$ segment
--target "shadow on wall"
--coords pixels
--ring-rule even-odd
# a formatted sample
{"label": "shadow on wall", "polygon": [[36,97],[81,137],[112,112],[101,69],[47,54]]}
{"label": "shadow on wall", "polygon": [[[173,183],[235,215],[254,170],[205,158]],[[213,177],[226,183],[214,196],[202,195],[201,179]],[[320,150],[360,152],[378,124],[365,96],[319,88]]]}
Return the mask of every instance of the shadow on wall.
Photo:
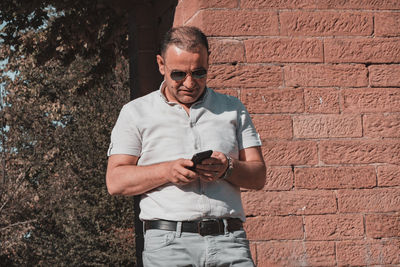
{"label": "shadow on wall", "polygon": [[155,90],[157,90],[162,80],[162,77],[158,70],[156,62],[156,56],[158,53],[161,41],[165,33],[172,27],[175,14],[175,10],[178,0],[166,0],[164,1],[143,1],[134,5],[130,12],[130,21],[129,26],[130,36],[134,37],[130,39],[129,47],[130,55],[130,77],[131,99],[145,95]]}

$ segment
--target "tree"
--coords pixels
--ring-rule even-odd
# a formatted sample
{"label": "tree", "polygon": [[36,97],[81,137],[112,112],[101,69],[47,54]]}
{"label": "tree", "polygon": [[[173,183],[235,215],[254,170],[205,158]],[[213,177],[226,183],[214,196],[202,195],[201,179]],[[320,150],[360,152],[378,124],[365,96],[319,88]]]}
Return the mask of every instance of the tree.
{"label": "tree", "polygon": [[[126,53],[127,37],[125,17],[115,9],[107,9],[107,1],[100,1],[94,6],[88,1],[64,1],[60,4],[55,1],[7,1],[0,2],[0,19],[7,22],[2,35],[1,57],[8,60],[7,67],[1,74],[0,83],[5,85],[6,94],[1,108],[2,132],[3,175],[0,184],[0,262],[10,265],[71,265],[75,266],[90,265],[132,265],[134,257],[132,226],[133,206],[130,199],[110,197],[106,191],[104,180],[106,164],[106,154],[110,132],[122,104],[129,99],[127,57]],[[5,75],[6,70],[16,73],[15,80]]]}
{"label": "tree", "polygon": [[[20,51],[26,54],[33,55],[37,64],[42,65],[52,58],[67,66],[79,56],[84,59],[98,58],[97,62],[91,66],[86,75],[87,79],[77,88],[80,93],[95,87],[99,78],[112,72],[115,67],[117,58],[116,50],[128,59],[128,11],[134,1],[124,0],[99,0],[94,2],[89,0],[67,0],[63,1],[49,0],[22,0],[18,1],[10,0],[2,0],[0,4],[0,21],[6,23],[0,35],[5,45],[13,47],[16,51]],[[34,41],[25,35],[27,31],[40,29],[42,33],[42,39]]]}

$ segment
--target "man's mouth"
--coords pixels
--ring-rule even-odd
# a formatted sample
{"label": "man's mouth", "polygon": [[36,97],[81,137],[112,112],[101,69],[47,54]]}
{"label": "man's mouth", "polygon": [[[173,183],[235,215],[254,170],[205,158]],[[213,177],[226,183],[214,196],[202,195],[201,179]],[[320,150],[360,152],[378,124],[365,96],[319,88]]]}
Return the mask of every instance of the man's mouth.
{"label": "man's mouth", "polygon": [[185,94],[193,94],[198,90],[194,89],[189,89],[185,88],[183,89],[179,89],[179,91]]}

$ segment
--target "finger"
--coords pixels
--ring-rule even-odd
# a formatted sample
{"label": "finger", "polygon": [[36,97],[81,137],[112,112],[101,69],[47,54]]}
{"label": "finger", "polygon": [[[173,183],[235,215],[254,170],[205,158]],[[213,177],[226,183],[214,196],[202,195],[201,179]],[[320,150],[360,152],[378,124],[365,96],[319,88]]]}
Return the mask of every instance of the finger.
{"label": "finger", "polygon": [[180,159],[179,161],[178,159],[178,164],[182,167],[187,169],[187,168],[195,166],[194,165],[194,164],[191,160],[187,159]]}
{"label": "finger", "polygon": [[172,183],[177,184],[185,184],[191,182],[191,180],[187,178],[182,175],[181,176],[177,176],[173,177],[170,179],[169,179]]}
{"label": "finger", "polygon": [[179,184],[182,183],[188,183],[192,181],[191,177],[184,174],[179,171],[177,171],[169,180],[173,183]]}
{"label": "finger", "polygon": [[181,175],[185,177],[190,180],[193,180],[198,178],[198,174],[197,174],[196,170],[192,170],[187,168],[188,167],[182,167],[179,171]]}
{"label": "finger", "polygon": [[226,157],[224,153],[216,151],[214,151],[214,153],[212,155],[213,158],[216,158],[222,161],[225,161],[226,159]]}
{"label": "finger", "polygon": [[207,182],[212,181],[213,181],[217,180],[220,175],[219,176],[218,172],[212,172],[199,170],[198,175],[199,175],[199,179],[200,179]]}
{"label": "finger", "polygon": [[201,171],[203,175],[209,176],[220,177],[222,176],[226,169],[226,166],[224,165],[219,164],[217,165],[198,165],[197,170],[198,174]]}
{"label": "finger", "polygon": [[219,164],[200,164],[196,166],[196,168],[197,170],[213,172],[218,172],[221,168],[222,170],[223,165]]}
{"label": "finger", "polygon": [[217,179],[214,178],[216,177],[211,176],[199,175],[199,179],[205,182],[211,182]]}
{"label": "finger", "polygon": [[206,173],[213,173],[217,172],[224,167],[221,165],[199,165],[197,166],[196,167],[196,172],[199,173],[199,172]]}
{"label": "finger", "polygon": [[193,167],[194,163],[190,160],[186,159],[180,159],[176,162],[178,163],[175,166],[175,171],[179,174],[189,178],[196,178],[196,173],[188,168]]}
{"label": "finger", "polygon": [[213,157],[211,158],[206,159],[201,162],[201,165],[213,165],[222,164],[220,159],[218,158]]}

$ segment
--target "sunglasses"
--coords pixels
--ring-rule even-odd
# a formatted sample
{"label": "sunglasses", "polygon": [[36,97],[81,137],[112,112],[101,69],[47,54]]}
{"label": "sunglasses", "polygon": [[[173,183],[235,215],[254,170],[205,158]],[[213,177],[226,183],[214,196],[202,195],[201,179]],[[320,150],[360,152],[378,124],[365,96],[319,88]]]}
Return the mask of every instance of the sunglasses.
{"label": "sunglasses", "polygon": [[205,69],[198,69],[198,70],[186,72],[182,71],[176,70],[171,71],[170,75],[171,79],[178,82],[184,80],[189,74],[195,79],[201,79],[207,76],[207,70]]}

